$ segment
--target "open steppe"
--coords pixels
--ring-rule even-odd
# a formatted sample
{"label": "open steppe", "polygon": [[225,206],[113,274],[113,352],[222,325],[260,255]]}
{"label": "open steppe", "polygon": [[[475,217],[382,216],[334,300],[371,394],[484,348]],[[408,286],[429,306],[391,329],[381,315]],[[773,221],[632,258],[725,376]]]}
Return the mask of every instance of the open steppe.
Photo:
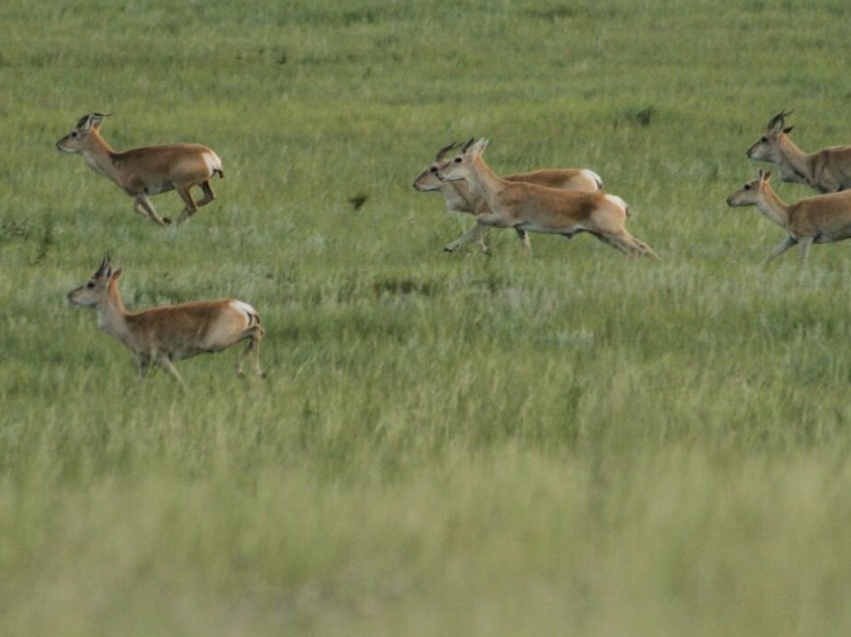
{"label": "open steppe", "polygon": [[[5,0],[0,7],[0,123],[0,634],[11,637],[346,635],[393,636],[840,636],[851,632],[851,351],[851,243],[815,246],[803,269],[794,250],[765,268],[762,262],[784,234],[752,208],[727,209],[724,198],[756,173],[744,153],[780,109],[794,109],[792,138],[806,151],[851,142],[849,7],[838,0],[769,3],[756,0],[392,1],[181,2],[106,0]],[[533,255],[524,253],[512,230],[489,233],[492,255],[441,252],[472,220],[446,212],[440,196],[416,193],[410,184],[443,144],[472,136],[490,137],[487,162],[503,174],[546,167],[591,167],[634,212],[626,227],[660,254],[661,263],[628,259],[586,235],[571,240],[532,234]],[[257,307],[267,331],[261,354],[269,379],[234,377],[235,350],[178,364],[191,393],[185,394],[161,372],[138,384],[130,353],[97,329],[94,313],[68,305],[66,293],[87,280],[107,252],[123,267],[122,292],[131,310],[204,298],[237,297]],[[163,229],[132,213],[130,198],[53,144],[90,110],[112,113],[101,132],[116,149],[156,143],[199,141],[221,155],[226,179],[214,181],[218,198],[181,226]],[[152,198],[160,214],[175,217],[181,200],[173,192]],[[774,179],[787,202],[814,193]]]}

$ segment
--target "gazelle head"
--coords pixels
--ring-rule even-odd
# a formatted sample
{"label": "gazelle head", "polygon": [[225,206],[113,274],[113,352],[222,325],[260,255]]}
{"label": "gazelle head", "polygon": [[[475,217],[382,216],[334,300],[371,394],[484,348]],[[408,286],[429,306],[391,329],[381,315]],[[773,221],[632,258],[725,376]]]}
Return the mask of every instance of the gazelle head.
{"label": "gazelle head", "polygon": [[476,140],[472,137],[454,158],[445,162],[442,168],[440,168],[437,174],[438,178],[443,181],[456,181],[465,179],[469,179],[475,161],[481,154],[488,145],[488,140],[484,139]]}
{"label": "gazelle head", "polygon": [[748,158],[755,160],[768,161],[776,163],[780,160],[780,154],[779,147],[781,136],[785,135],[792,131],[793,127],[785,128],[785,117],[789,115],[793,112],[784,110],[772,118],[769,122],[766,129],[761,138],[746,151]]}
{"label": "gazelle head", "polygon": [[448,163],[445,157],[451,151],[458,148],[462,145],[454,141],[452,143],[440,149],[435,158],[434,162],[416,178],[413,184],[414,188],[421,192],[436,191],[441,189],[444,185],[438,176],[440,170]]}
{"label": "gazelle head", "polygon": [[99,129],[103,121],[109,114],[93,112],[85,115],[81,118],[71,132],[56,143],[56,146],[59,151],[69,153],[79,153],[84,149],[88,138],[91,133]]}
{"label": "gazelle head", "polygon": [[121,267],[114,271],[108,254],[103,260],[100,266],[89,281],[84,285],[70,291],[67,296],[69,300],[72,304],[89,307],[94,307],[100,304],[107,296],[109,292],[110,285],[116,283],[121,274]]}
{"label": "gazelle head", "polygon": [[727,199],[727,205],[731,207],[738,207],[755,205],[762,195],[769,182],[771,176],[771,172],[765,172],[759,168],[756,178],[747,182],[744,186],[730,195]]}

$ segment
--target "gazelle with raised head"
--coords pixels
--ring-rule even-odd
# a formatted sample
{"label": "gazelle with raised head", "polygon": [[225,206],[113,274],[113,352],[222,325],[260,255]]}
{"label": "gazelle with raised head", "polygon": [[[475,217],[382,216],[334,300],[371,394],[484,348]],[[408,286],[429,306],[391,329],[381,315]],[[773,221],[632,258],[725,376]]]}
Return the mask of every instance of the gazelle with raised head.
{"label": "gazelle with raised head", "polygon": [[[215,175],[223,176],[221,159],[209,148],[199,144],[173,144],[134,148],[121,152],[114,151],[98,132],[107,115],[93,112],[83,116],[71,132],[55,144],[60,152],[81,154],[92,169],[114,182],[130,196],[134,197],[133,211],[163,226],[170,223],[169,219],[160,217],[152,205],[149,196],[173,190],[177,191],[184,203],[184,207],[177,221],[179,223],[194,214],[198,209],[216,198],[209,180]],[[205,196],[196,202],[191,193],[191,189],[199,185]]]}
{"label": "gazelle with raised head", "polygon": [[605,243],[631,256],[645,256],[659,260],[657,256],[649,246],[633,237],[625,228],[625,220],[628,215],[627,205],[621,198],[601,191],[585,192],[568,191],[525,182],[512,182],[498,177],[483,160],[482,155],[488,140],[471,141],[456,156],[439,170],[437,176],[444,181],[466,180],[473,195],[486,201],[489,211],[476,214],[476,230],[477,240],[483,233],[483,229],[490,226],[548,234],[557,234],[570,238],[582,232],[588,232]]}
{"label": "gazelle with raised head", "polygon": [[792,111],[782,111],[770,120],[762,137],[746,151],[748,158],[773,163],[779,166],[781,181],[806,185],[824,194],[841,191],[851,188],[851,146],[841,146],[829,147],[813,153],[805,153],[788,136],[794,127],[785,127],[785,119]]}
{"label": "gazelle with raised head", "polygon": [[[447,153],[460,148],[461,144],[454,142],[439,151],[433,163],[417,177],[413,185],[415,189],[421,192],[440,192],[444,197],[448,209],[456,212],[469,213],[475,216],[489,212],[488,204],[482,199],[474,195],[465,180],[453,181],[445,181],[438,178],[438,172],[449,162],[446,158]],[[531,172],[502,176],[506,181],[535,183],[550,187],[583,192],[592,192],[602,189],[603,185],[600,176],[588,169],[544,169]],[[473,226],[459,238],[446,246],[444,250],[448,252],[454,251],[472,239],[477,234],[477,226]],[[525,230],[516,229],[517,234],[527,249],[531,246]],[[478,241],[479,249],[486,254],[487,248],[483,239],[487,229],[481,231]]]}
{"label": "gazelle with raised head", "polygon": [[184,384],[173,362],[201,354],[218,352],[228,348],[243,340],[248,340],[248,345],[238,359],[237,372],[241,377],[243,361],[249,354],[254,353],[254,369],[257,374],[263,376],[259,360],[260,343],[265,333],[256,310],[245,302],[232,299],[194,302],[153,308],[137,313],[127,313],[117,287],[122,268],[114,269],[108,255],[90,280],[84,285],[69,292],[68,299],[72,304],[94,308],[97,313],[98,326],[130,349],[138,362],[140,378],[145,376],[153,364],[168,372],[184,389]]}
{"label": "gazelle with raised head", "polygon": [[812,243],[830,243],[851,238],[851,191],[809,197],[790,205],[785,204],[776,194],[769,184],[771,173],[759,169],[756,178],[748,182],[740,189],[727,197],[727,205],[733,207],[756,206],[761,213],[788,232],[788,237],[768,256],[767,263],[797,244],[801,246],[801,261],[805,262]]}

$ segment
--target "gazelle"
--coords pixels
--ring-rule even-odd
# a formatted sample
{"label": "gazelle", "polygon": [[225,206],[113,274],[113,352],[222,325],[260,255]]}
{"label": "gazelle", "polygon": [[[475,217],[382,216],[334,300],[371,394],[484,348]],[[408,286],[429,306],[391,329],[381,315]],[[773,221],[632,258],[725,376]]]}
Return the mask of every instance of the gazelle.
{"label": "gazelle", "polygon": [[[115,152],[100,135],[99,130],[106,115],[94,112],[83,116],[72,131],[55,144],[61,152],[82,154],[87,164],[98,173],[110,179],[134,199],[133,208],[135,212],[163,226],[170,223],[169,219],[159,217],[148,196],[176,189],[185,205],[177,221],[179,223],[194,214],[198,208],[212,202],[215,196],[209,180],[215,175],[223,176],[221,159],[210,148],[197,144],[174,144],[134,148],[121,152]],[[204,194],[204,198],[196,202],[190,191],[193,186],[200,186]]]}
{"label": "gazelle", "polygon": [[770,120],[762,137],[745,152],[750,159],[770,162],[779,166],[781,181],[806,185],[824,194],[841,191],[851,188],[851,146],[841,146],[831,147],[812,153],[804,153],[788,136],[794,127],[785,127],[785,119],[792,111],[782,111]]}
{"label": "gazelle", "polygon": [[237,372],[241,377],[243,360],[253,351],[255,373],[265,376],[260,367],[259,358],[260,343],[265,333],[258,314],[248,303],[232,299],[194,302],[153,308],[137,313],[128,313],[125,309],[118,288],[118,280],[122,272],[121,268],[114,270],[108,255],[93,276],[86,284],[69,292],[68,299],[72,304],[94,308],[97,312],[98,327],[116,338],[132,351],[138,363],[140,379],[146,375],[153,363],[171,375],[185,389],[183,382],[173,363],[199,354],[220,352],[243,340],[248,339],[248,345],[237,361]]}
{"label": "gazelle", "polygon": [[801,262],[806,260],[810,247],[814,243],[829,243],[851,238],[851,191],[809,197],[790,205],[785,204],[776,194],[769,184],[771,173],[759,169],[756,178],[748,182],[740,189],[730,195],[727,199],[728,206],[735,207],[755,205],[763,215],[789,232],[786,239],[771,253],[766,262],[769,262],[795,245],[801,243]]}
{"label": "gazelle", "polygon": [[[413,185],[415,189],[421,192],[439,192],[444,196],[448,210],[476,215],[490,212],[486,202],[472,193],[466,181],[443,181],[438,178],[438,174],[448,161],[444,158],[448,152],[460,148],[460,144],[453,142],[439,151],[433,163],[417,177]],[[503,177],[506,181],[535,183],[549,187],[586,192],[593,192],[604,188],[600,176],[588,169],[545,169],[526,173],[508,175]],[[448,252],[453,252],[473,238],[478,228],[474,226],[443,249]],[[517,234],[525,247],[531,248],[526,230],[516,229]],[[488,228],[484,228],[478,240],[479,249],[486,254],[488,250],[483,239]]]}
{"label": "gazelle", "polygon": [[642,255],[658,260],[658,256],[647,245],[631,236],[623,226],[628,215],[627,205],[621,198],[599,190],[594,192],[579,192],[562,190],[525,182],[511,182],[497,176],[482,159],[482,154],[487,145],[487,140],[471,141],[454,158],[438,171],[438,178],[447,181],[468,180],[472,194],[488,203],[489,211],[477,214],[476,235],[480,238],[483,227],[492,226],[542,233],[562,235],[571,238],[580,232],[587,232],[628,255]]}

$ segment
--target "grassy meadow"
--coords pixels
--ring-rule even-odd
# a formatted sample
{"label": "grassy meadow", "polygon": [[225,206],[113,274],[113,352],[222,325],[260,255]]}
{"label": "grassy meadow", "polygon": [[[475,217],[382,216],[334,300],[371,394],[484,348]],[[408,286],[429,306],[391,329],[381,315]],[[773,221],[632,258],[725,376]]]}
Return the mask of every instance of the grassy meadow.
{"label": "grassy meadow", "polygon": [[[792,137],[804,150],[851,142],[849,7],[838,0],[769,3],[758,0],[469,1],[322,0],[167,2],[160,0],[5,0],[0,7],[0,119],[4,135],[0,166],[0,634],[4,636],[387,636],[832,636],[851,632],[851,244],[816,245],[802,268],[795,248],[766,268],[762,261],[785,235],[753,208],[727,209],[724,199],[756,172],[744,154],[774,113],[794,107]],[[490,231],[490,258],[469,247],[451,255],[441,249],[471,225],[470,217],[447,212],[440,195],[416,193],[410,184],[449,140],[490,137],[486,160],[501,173],[548,167],[589,167],[632,207],[628,229],[660,254],[662,263],[630,260],[592,238],[531,235],[533,254],[525,254],[512,231]],[[88,280],[107,251],[125,271],[120,286],[129,309],[232,295],[256,306],[268,331],[260,355],[270,378],[235,378],[235,350],[178,363],[188,395],[160,371],[139,384],[130,352],[97,328],[94,312],[68,305],[66,292]],[[132,199],[54,144],[88,111],[112,112],[101,133],[116,149],[177,141],[207,143],[222,157],[226,178],[212,183],[219,197],[183,225],[164,230],[132,213]],[[151,199],[161,215],[174,217],[183,204],[172,192]],[[780,183],[776,168],[773,185],[788,202],[813,194],[801,186]]]}

